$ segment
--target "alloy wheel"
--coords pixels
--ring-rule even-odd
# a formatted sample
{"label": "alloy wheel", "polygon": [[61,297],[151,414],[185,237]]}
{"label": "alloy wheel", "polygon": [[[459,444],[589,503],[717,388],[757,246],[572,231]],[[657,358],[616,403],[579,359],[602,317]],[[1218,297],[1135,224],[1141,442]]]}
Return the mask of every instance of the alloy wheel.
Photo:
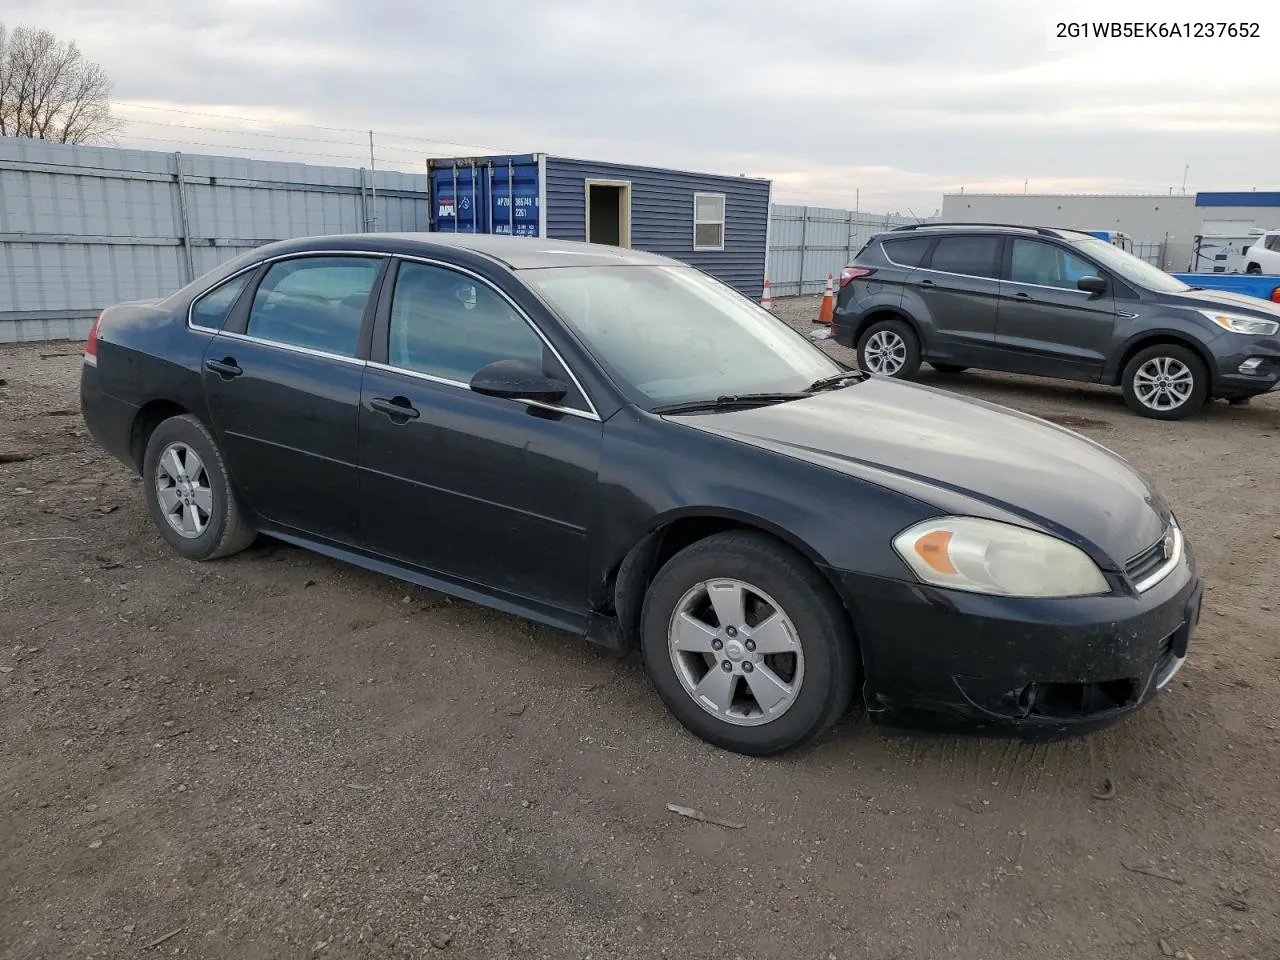
{"label": "alloy wheel", "polygon": [[901,336],[892,330],[876,331],[868,340],[863,350],[865,363],[871,372],[888,376],[894,376],[904,367],[907,357],[907,345]]}
{"label": "alloy wheel", "polygon": [[1195,386],[1194,374],[1188,366],[1176,358],[1164,356],[1156,356],[1143,363],[1133,375],[1133,391],[1140,403],[1153,410],[1165,412],[1178,408],[1189,400]]}
{"label": "alloy wheel", "polygon": [[182,442],[174,442],[165,447],[158,459],[155,476],[156,493],[162,513],[172,529],[184,538],[195,539],[204,533],[210,521],[213,507],[213,493],[204,463],[194,449]]}
{"label": "alloy wheel", "polygon": [[751,727],[777,719],[794,704],[804,679],[804,655],[797,630],[782,608],[765,592],[745,581],[725,578],[698,582],[677,603],[668,627],[668,648],[675,672],[686,692],[702,709],[731,724]]}

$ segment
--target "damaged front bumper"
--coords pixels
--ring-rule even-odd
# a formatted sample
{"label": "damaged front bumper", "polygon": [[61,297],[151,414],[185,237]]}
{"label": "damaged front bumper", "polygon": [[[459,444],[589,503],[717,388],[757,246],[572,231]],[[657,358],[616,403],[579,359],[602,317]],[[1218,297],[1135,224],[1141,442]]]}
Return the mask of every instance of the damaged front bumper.
{"label": "damaged front bumper", "polygon": [[1189,545],[1178,567],[1146,593],[1055,599],[994,597],[833,572],[853,612],[866,670],[865,694],[868,711],[874,720],[934,728],[1013,732],[1032,739],[1079,733],[1105,726],[1146,703],[1176,675],[1185,660],[1189,641],[1198,621],[1203,585],[1196,575],[1194,558]]}

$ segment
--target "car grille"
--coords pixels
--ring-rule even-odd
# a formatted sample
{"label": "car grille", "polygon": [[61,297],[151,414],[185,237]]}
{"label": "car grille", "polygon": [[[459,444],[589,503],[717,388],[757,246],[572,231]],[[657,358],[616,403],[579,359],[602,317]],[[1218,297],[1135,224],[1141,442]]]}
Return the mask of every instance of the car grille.
{"label": "car grille", "polygon": [[1163,537],[1149,548],[1131,559],[1126,564],[1125,569],[1126,573],[1132,582],[1139,583],[1160,568],[1167,559],[1165,551],[1165,542]]}

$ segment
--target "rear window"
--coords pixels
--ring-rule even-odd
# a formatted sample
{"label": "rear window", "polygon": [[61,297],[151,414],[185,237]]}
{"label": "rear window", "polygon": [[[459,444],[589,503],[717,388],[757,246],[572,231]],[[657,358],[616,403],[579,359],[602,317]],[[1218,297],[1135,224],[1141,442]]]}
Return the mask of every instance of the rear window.
{"label": "rear window", "polygon": [[933,238],[928,237],[915,237],[917,238],[887,240],[883,242],[883,247],[889,259],[895,263],[904,266],[919,266]]}
{"label": "rear window", "polygon": [[224,282],[203,296],[194,303],[191,313],[191,321],[193,325],[215,330],[221,329],[227,314],[245,287],[253,273],[250,269]]}
{"label": "rear window", "polygon": [[941,238],[931,258],[930,267],[935,270],[971,276],[994,278],[998,276],[997,256],[1000,246],[1000,238],[988,236],[958,236]]}

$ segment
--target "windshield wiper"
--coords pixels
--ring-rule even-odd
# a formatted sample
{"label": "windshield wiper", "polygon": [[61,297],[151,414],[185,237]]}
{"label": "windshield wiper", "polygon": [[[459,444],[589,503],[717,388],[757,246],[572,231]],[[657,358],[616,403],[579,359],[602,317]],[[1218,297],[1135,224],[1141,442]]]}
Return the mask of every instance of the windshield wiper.
{"label": "windshield wiper", "polygon": [[847,370],[835,375],[825,377],[813,382],[807,389],[806,393],[812,393],[845,385],[847,383],[866,381],[868,375],[858,370]]}
{"label": "windshield wiper", "polygon": [[695,400],[659,405],[651,408],[651,412],[659,414],[671,414],[709,410],[770,405],[809,397],[809,392],[775,392],[773,393],[757,393],[733,395],[723,395],[713,399]]}

